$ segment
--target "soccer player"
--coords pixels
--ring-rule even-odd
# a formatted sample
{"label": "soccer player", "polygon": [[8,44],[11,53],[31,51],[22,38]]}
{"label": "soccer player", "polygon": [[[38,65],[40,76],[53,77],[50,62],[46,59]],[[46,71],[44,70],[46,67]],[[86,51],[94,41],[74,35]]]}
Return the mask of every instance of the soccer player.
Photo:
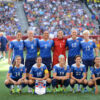
{"label": "soccer player", "polygon": [[[26,49],[26,59],[25,64],[27,76],[27,78],[32,67],[36,62],[37,53],[38,43],[38,39],[34,38],[34,35],[33,30],[28,30],[28,39],[24,40],[24,45]],[[31,90],[29,87],[28,90],[29,94],[31,91]]]}
{"label": "soccer player", "polygon": [[60,54],[61,56],[61,54],[65,56],[66,58],[66,38],[64,38],[64,36],[63,31],[59,30],[57,34],[57,38],[54,39],[54,43],[53,54],[53,66],[58,63],[59,63],[58,58]]}
{"label": "soccer player", "polygon": [[[29,85],[32,89],[33,87],[33,94],[34,92],[34,88],[36,79],[37,80],[41,80],[39,81],[46,80],[47,81],[47,85],[50,86],[51,80],[49,77],[49,73],[47,68],[45,64],[42,63],[42,59],[39,55],[39,57],[37,57],[36,62],[37,63],[33,65],[30,72],[29,77],[30,81],[29,79]],[[50,88],[47,88],[48,92],[50,92]]]}
{"label": "soccer player", "polygon": [[92,70],[91,77],[91,78],[88,83],[88,85],[91,89],[92,87],[93,92],[92,90],[93,94],[95,92],[97,95],[98,93],[98,85],[100,85],[100,57],[98,56],[96,56],[94,60],[94,64],[95,62],[94,67]]}
{"label": "soccer player", "polygon": [[51,51],[53,46],[53,40],[49,40],[49,35],[48,31],[45,31],[43,34],[43,39],[39,40],[40,56],[42,57],[42,63],[46,65],[49,72],[50,75],[52,61],[51,55]]}
{"label": "soccer player", "polygon": [[7,72],[7,81],[6,79],[5,84],[9,89],[10,87],[10,93],[15,93],[15,91],[14,86],[17,85],[17,92],[20,93],[21,93],[21,89],[22,91],[23,86],[25,86],[25,84],[28,84],[28,80],[27,82],[26,77],[25,66],[21,64],[21,57],[20,56],[16,56],[15,60],[13,64],[13,66],[12,64],[9,68],[8,74]]}
{"label": "soccer player", "polygon": [[3,32],[1,32],[0,41],[0,52],[3,52],[3,60],[5,60],[6,52],[6,46],[8,41],[6,37],[3,36]]}
{"label": "soccer player", "polygon": [[71,32],[71,38],[67,39],[67,41],[66,45],[68,48],[68,64],[71,68],[71,65],[75,63],[75,59],[76,55],[80,55],[80,52],[81,48],[80,43],[83,39],[79,37],[77,37],[77,30],[76,29],[72,29]]}
{"label": "soccer player", "polygon": [[[76,55],[80,55],[81,47],[80,43],[83,39],[81,37],[77,37],[77,30],[73,28],[71,31],[71,38],[68,38],[67,41],[66,45],[68,49],[68,64],[70,67],[71,69],[71,65],[75,63],[75,59]],[[80,91],[80,85],[78,85],[78,91]]]}
{"label": "soccer player", "polygon": [[82,60],[80,55],[77,55],[75,59],[75,61],[76,63],[71,66],[71,75],[70,84],[72,88],[74,94],[76,92],[74,86],[75,84],[79,84],[83,85],[83,87],[81,91],[82,93],[86,92],[84,88],[86,87],[88,83],[86,79],[86,69],[85,65],[82,64],[81,61]]}
{"label": "soccer player", "polygon": [[22,64],[24,64],[24,58],[23,54],[24,44],[22,38],[22,34],[19,30],[19,32],[17,32],[16,36],[16,40],[11,41],[10,43],[8,55],[8,64],[11,64],[11,55],[13,51],[12,59],[12,63],[13,63],[16,56],[19,55],[20,55],[22,60],[21,61]]}
{"label": "soccer player", "polygon": [[[86,67],[86,71],[88,71],[88,67],[91,66],[89,67],[93,67],[94,63],[94,55],[95,53],[97,57],[98,55],[98,50],[94,41],[93,43],[93,40],[90,40],[89,37],[90,32],[87,30],[86,29],[83,33],[84,40],[82,41],[81,42],[82,53],[83,51],[82,55],[83,53],[82,58],[83,63]],[[95,52],[94,53],[94,51],[95,51]]]}
{"label": "soccer player", "polygon": [[66,66],[66,62],[65,57],[64,55],[60,55],[59,58],[59,63],[54,66],[53,69],[53,78],[52,82],[53,92],[57,92],[57,91],[59,88],[57,90],[56,85],[61,84],[59,85],[64,85],[64,87],[59,89],[61,89],[61,91],[65,92],[66,91],[66,87],[69,85],[70,81],[69,79],[70,75],[70,67],[68,66]]}

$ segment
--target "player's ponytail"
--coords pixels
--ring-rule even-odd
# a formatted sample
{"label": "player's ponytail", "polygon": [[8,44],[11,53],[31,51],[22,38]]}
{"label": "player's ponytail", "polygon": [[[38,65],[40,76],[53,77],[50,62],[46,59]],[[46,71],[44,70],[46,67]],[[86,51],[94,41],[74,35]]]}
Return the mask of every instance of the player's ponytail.
{"label": "player's ponytail", "polygon": [[14,59],[13,66],[13,70],[16,64],[16,61]]}
{"label": "player's ponytail", "polygon": [[20,58],[22,57],[18,55],[18,56],[16,56],[14,61],[13,64],[13,70],[16,64],[16,60],[19,56]]}

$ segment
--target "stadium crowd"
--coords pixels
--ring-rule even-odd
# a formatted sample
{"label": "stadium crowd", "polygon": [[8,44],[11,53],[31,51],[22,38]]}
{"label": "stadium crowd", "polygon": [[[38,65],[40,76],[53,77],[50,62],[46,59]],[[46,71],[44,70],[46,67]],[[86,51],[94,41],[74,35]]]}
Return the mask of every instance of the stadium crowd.
{"label": "stadium crowd", "polygon": [[70,30],[71,30],[72,27],[76,27],[79,35],[81,35],[83,30],[88,29],[90,31],[91,35],[94,35],[99,34],[99,29],[96,28],[95,26],[96,26],[88,15],[86,11],[83,9],[83,5],[81,5],[80,1],[76,0],[75,1],[69,0],[45,0],[47,1],[43,0],[34,0],[36,1],[25,3],[24,2],[24,7],[25,13],[27,17],[29,25],[30,26],[35,28],[36,32],[36,34],[40,35],[42,34],[44,30],[48,30],[50,34],[54,34],[55,36],[57,35],[57,31],[58,29],[62,29],[64,33],[66,36],[71,34]]}
{"label": "stadium crowd", "polygon": [[100,4],[98,3],[89,3],[88,6],[92,11],[95,15],[91,17],[93,17],[94,20],[94,18],[100,21]]}
{"label": "stadium crowd", "polygon": [[11,35],[11,36],[16,34],[17,31],[22,29],[21,28],[21,27],[16,16],[17,16],[16,13],[16,5],[13,3],[0,2],[0,31],[5,32],[6,35]]}

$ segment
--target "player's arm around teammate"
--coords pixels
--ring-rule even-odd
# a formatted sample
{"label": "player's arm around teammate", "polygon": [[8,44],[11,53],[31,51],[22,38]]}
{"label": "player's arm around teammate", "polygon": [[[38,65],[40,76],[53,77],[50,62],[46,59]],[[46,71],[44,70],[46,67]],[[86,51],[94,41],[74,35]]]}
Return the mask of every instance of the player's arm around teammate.
{"label": "player's arm around teammate", "polygon": [[57,84],[64,85],[62,89],[60,90],[64,92],[66,91],[66,87],[69,85],[70,81],[69,79],[70,75],[70,71],[69,66],[66,66],[65,62],[66,64],[64,55],[60,55],[59,58],[59,63],[54,66],[53,69],[53,78],[52,82],[53,92],[54,92],[58,91],[56,90],[56,86],[59,85]]}
{"label": "player's arm around teammate", "polygon": [[91,89],[92,87],[92,92],[96,94],[98,94],[98,85],[100,85],[100,57],[96,56],[94,60],[94,64],[95,63],[93,70],[92,68],[92,74],[91,72],[92,76],[91,74],[91,79],[89,80],[88,85]]}
{"label": "player's arm around teammate", "polygon": [[73,90],[73,93],[75,93],[75,89],[74,86],[75,84],[79,84],[83,85],[82,91],[80,92],[84,93],[85,91],[85,89],[84,89],[87,85],[88,83],[86,79],[86,70],[85,65],[81,64],[81,60],[82,60],[80,55],[78,55],[77,57],[76,55],[75,61],[76,63],[71,66],[71,75],[70,84]]}
{"label": "player's arm around teammate", "polygon": [[28,84],[28,80],[27,82],[26,77],[25,66],[21,64],[21,57],[20,56],[16,56],[14,63],[14,64],[9,67],[9,70],[7,74],[7,79],[5,80],[5,84],[9,89],[10,87],[10,92],[12,93],[16,92],[14,91],[14,87],[16,84],[18,88],[17,91],[18,92],[20,93],[22,88],[27,85],[25,84]]}
{"label": "player's arm around teammate", "polygon": [[31,69],[29,76],[29,85],[32,89],[33,87],[33,93],[34,91],[35,81],[38,80],[43,81],[41,80],[46,80],[47,82],[47,86],[49,86],[51,82],[51,79],[49,77],[49,73],[47,68],[46,65],[45,66],[42,62],[42,58],[40,57],[41,56],[37,57],[36,61],[36,65],[35,63]]}

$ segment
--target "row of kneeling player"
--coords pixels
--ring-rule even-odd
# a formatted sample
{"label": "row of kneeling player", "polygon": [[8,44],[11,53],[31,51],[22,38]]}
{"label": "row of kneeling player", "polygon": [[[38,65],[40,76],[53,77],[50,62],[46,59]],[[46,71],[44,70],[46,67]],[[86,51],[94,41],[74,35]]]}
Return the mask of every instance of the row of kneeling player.
{"label": "row of kneeling player", "polygon": [[[87,81],[87,74],[85,64],[84,66],[81,62],[81,56],[77,55],[75,59],[75,61],[76,63],[71,66],[71,69],[69,65],[66,65],[65,59],[64,55],[60,55],[58,59],[59,59],[59,63],[54,66],[53,69],[53,75],[52,79],[49,75],[49,72],[45,64],[42,63],[42,59],[39,55],[36,60],[36,64],[33,65],[29,74],[29,79],[26,79],[26,75],[25,66],[21,64],[21,58],[20,56],[16,56],[16,58],[13,64],[9,68],[9,70],[7,74],[7,78],[5,82],[5,84],[9,89],[10,87],[10,92],[13,93],[15,92],[15,88],[13,87],[17,86],[16,92],[21,93],[21,90],[27,85],[31,88],[34,93],[35,81],[37,80],[41,80],[39,81],[46,80],[47,84],[47,91],[50,92],[51,92],[51,88],[50,86],[52,83],[52,91],[54,92],[61,91],[66,92],[66,88],[70,85],[73,93],[75,93],[75,90],[74,85],[77,84],[82,85],[81,91],[82,93],[87,92],[87,87],[86,89],[87,84],[91,89],[92,87],[92,92],[94,92],[98,93],[98,89],[97,85],[100,85],[100,57],[95,57],[94,61],[95,63],[93,68],[91,68],[91,77],[89,81]],[[58,84],[62,85],[61,86],[59,89]]]}

